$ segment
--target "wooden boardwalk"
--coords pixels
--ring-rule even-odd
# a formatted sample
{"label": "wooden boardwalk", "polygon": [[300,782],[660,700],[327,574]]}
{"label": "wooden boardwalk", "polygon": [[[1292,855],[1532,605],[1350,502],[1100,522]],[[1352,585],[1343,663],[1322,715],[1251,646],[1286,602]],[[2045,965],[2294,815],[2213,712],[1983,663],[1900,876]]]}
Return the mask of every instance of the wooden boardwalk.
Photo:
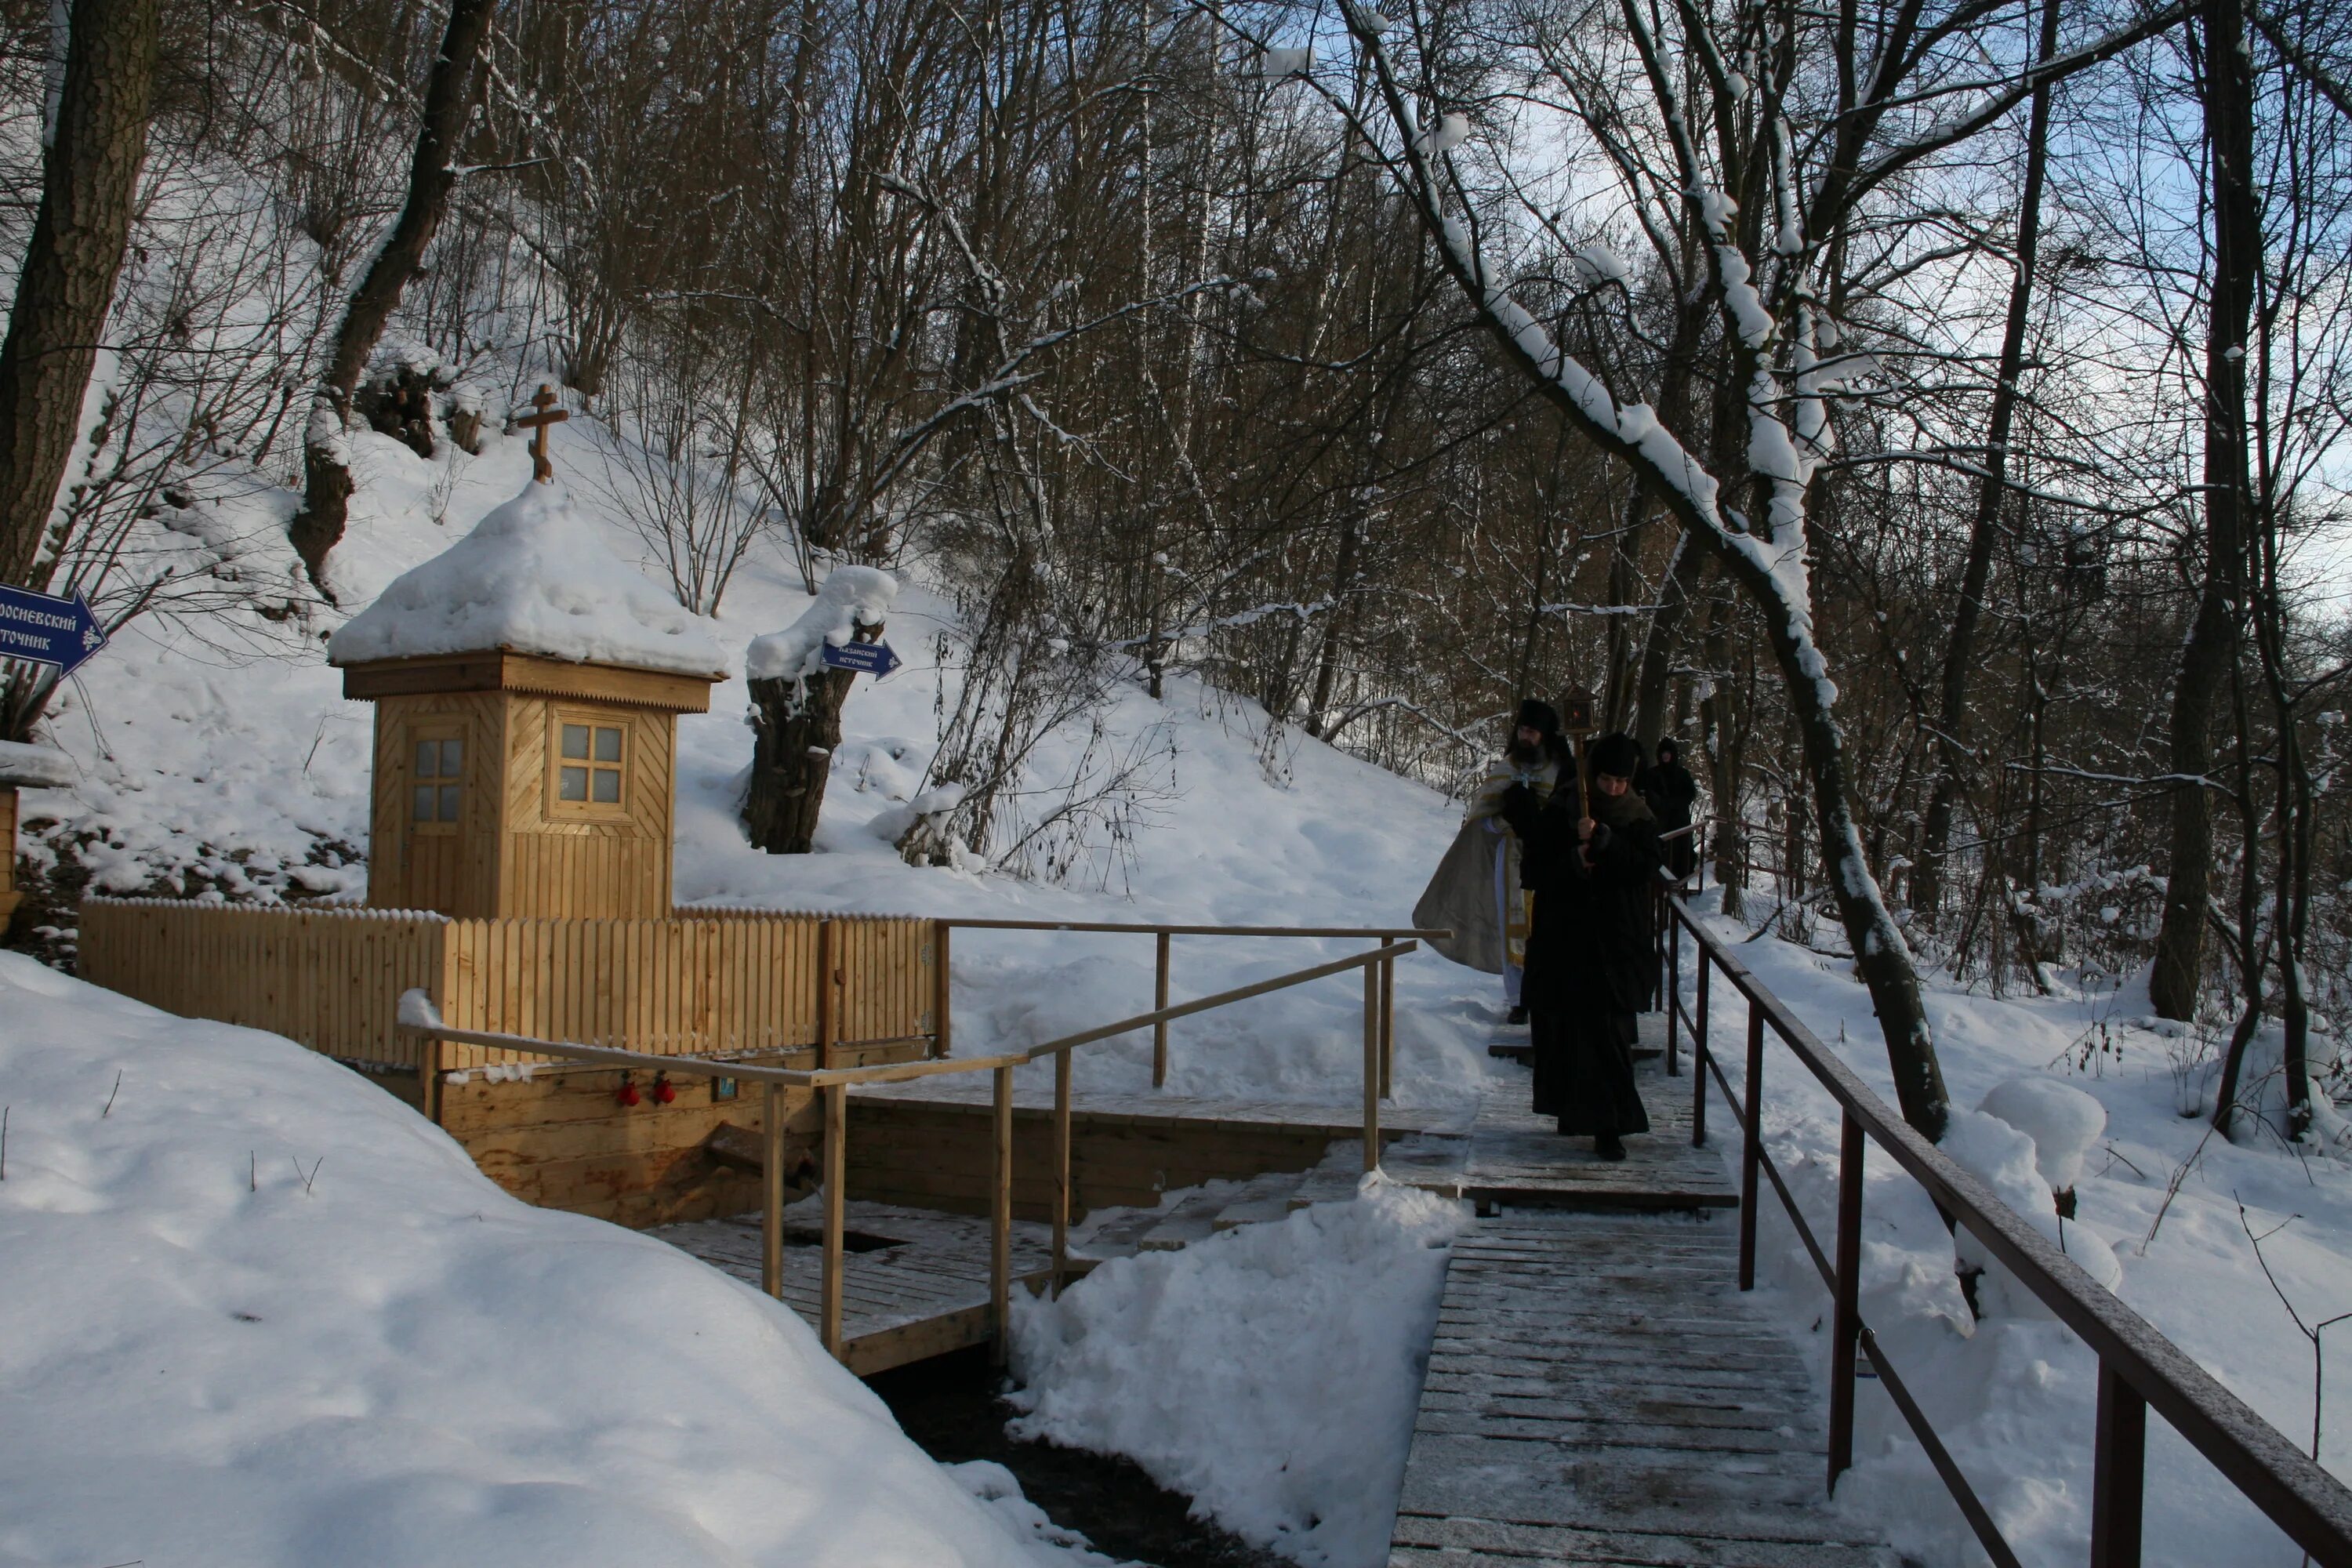
{"label": "wooden boardwalk", "polygon": [[[1628,1158],[1621,1163],[1600,1162],[1591,1152],[1591,1140],[1561,1136],[1553,1119],[1537,1116],[1528,1109],[1532,1073],[1524,1067],[1496,1064],[1469,1135],[1469,1150],[1458,1193],[1485,1208],[1497,1204],[1667,1209],[1735,1206],[1738,1196],[1724,1159],[1717,1150],[1692,1147],[1692,1067],[1685,1051],[1681,1076],[1666,1077],[1659,1056],[1637,1061],[1636,1076],[1653,1131],[1627,1139]],[[1664,1016],[1646,1014],[1640,1018],[1644,1046],[1664,1049]]]}
{"label": "wooden boardwalk", "polygon": [[[844,1363],[860,1376],[987,1342],[992,1335],[990,1309],[991,1244],[988,1219],[854,1201],[845,1204]],[[649,1232],[756,1288],[761,1284],[761,1217],[756,1214],[656,1227]],[[783,1300],[814,1329],[820,1321],[821,1207],[812,1197],[784,1210]],[[1045,1226],[1016,1221],[1013,1227],[1012,1269],[1015,1285],[1045,1281],[1051,1272],[1050,1231]]]}
{"label": "wooden boardwalk", "polygon": [[1608,1165],[1521,1110],[1528,1081],[1524,1069],[1500,1068],[1472,1136],[1463,1184],[1482,1215],[1454,1248],[1392,1535],[1391,1568],[1530,1568],[1536,1564],[1706,1565],[1709,1568],[1897,1568],[1898,1557],[1837,1516],[1826,1498],[1826,1442],[1819,1404],[1798,1352],[1736,1289],[1736,1201],[1718,1151],[1689,1146],[1687,1077],[1666,1079],[1654,1061],[1642,1064],[1642,1086],[1655,1133],[1628,1142],[1632,1159]]}

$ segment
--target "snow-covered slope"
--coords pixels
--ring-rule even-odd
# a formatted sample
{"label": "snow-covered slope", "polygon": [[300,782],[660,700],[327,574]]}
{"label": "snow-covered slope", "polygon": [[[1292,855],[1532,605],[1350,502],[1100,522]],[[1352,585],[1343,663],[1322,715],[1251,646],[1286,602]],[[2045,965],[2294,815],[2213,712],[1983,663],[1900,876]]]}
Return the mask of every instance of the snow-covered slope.
{"label": "snow-covered slope", "polygon": [[224,1568],[499,1564],[503,1568],[1024,1568],[1107,1560],[1017,1538],[1018,1494],[991,1509],[907,1440],[879,1401],[830,1359],[791,1311],[655,1239],[508,1198],[450,1141],[373,1084],[274,1035],[174,1018],[0,952],[0,1094],[8,1114],[0,1228],[0,1564],[66,1568],[138,1562]]}
{"label": "snow-covered slope", "polygon": [[[850,700],[814,856],[769,856],[750,849],[737,811],[751,747],[743,674],[713,688],[709,712],[680,720],[677,897],[682,901],[1050,920],[1402,926],[1459,814],[1437,794],[1303,738],[1284,742],[1275,780],[1259,758],[1265,718],[1256,707],[1179,680],[1163,701],[1129,688],[1104,718],[1108,747],[1150,750],[1155,758],[1133,837],[1102,851],[1065,886],[905,865],[877,829],[903,822],[937,742],[943,681],[936,650],[954,615],[941,597],[910,583],[891,606],[888,640],[908,664],[880,683],[861,677]],[[142,621],[89,666],[47,727],[80,772],[75,788],[27,795],[28,854],[80,859],[98,892],[163,886],[249,899],[363,891],[370,705],[343,700],[317,627],[294,657],[233,659],[184,630]],[[531,488],[524,443],[493,436],[481,457],[425,460],[394,440],[360,431],[352,439],[363,480],[333,574],[362,634],[387,584],[460,541],[483,515]],[[970,933],[957,943],[959,1050],[1035,1040],[1151,1006],[1152,943],[1139,936]],[[1344,1101],[1357,1090],[1360,991],[1348,975],[1176,1026],[1171,1089]],[[1476,1080],[1493,983],[1422,953],[1402,968],[1397,1090],[1410,1103],[1461,1095]],[[812,604],[779,542],[758,549],[730,587],[719,620],[698,622],[738,671],[753,639],[792,626]],[[1349,943],[1181,939],[1175,952],[1175,996],[1200,995],[1336,956]],[[614,438],[601,422],[582,420],[558,454],[580,521],[624,561],[644,563],[646,549],[599,492],[593,445]],[[1149,1082],[1149,1037],[1129,1037],[1081,1054],[1080,1085],[1134,1088]],[[1049,738],[1034,762],[1039,788],[1065,777],[1088,738]]]}

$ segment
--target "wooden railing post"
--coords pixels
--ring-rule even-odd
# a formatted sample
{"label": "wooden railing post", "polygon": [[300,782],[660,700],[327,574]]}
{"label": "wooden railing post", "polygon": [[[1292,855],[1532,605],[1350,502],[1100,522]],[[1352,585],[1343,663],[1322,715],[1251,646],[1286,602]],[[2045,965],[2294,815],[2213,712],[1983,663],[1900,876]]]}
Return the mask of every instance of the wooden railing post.
{"label": "wooden railing post", "polygon": [[1694,1146],[1704,1146],[1706,1141],[1707,1096],[1709,1070],[1709,1030],[1708,1009],[1711,961],[1703,945],[1696,948],[1696,1001],[1693,1020],[1694,1081],[1692,1126]]}
{"label": "wooden railing post", "polygon": [[1366,964],[1363,969],[1364,989],[1363,1016],[1363,1101],[1364,1138],[1363,1168],[1369,1173],[1380,1166],[1380,1053],[1379,1023],[1380,989],[1376,964]]}
{"label": "wooden railing post", "polygon": [[1865,1140],[1862,1124],[1848,1109],[1843,1112],[1838,1185],[1829,1426],[1828,1482],[1832,1494],[1838,1479],[1853,1463],[1855,1393],[1855,1364],[1860,1331],[1858,1300]]}
{"label": "wooden railing post", "polygon": [[950,935],[952,928],[946,920],[933,921],[933,1058],[944,1058],[951,1054],[951,980]]}
{"label": "wooden railing post", "polygon": [[1071,1095],[1074,1052],[1062,1050],[1055,1057],[1054,1160],[1053,1172],[1055,1205],[1053,1236],[1052,1291],[1058,1297],[1067,1267],[1067,1236],[1071,1201]]}
{"label": "wooden railing post", "polygon": [[821,1089],[824,1103],[823,1233],[820,1329],[823,1347],[838,1361],[844,1356],[843,1307],[844,1292],[844,1209],[845,1181],[845,1110],[847,1086],[833,1083]]}
{"label": "wooden railing post", "polygon": [[1754,1289],[1757,1243],[1759,1171],[1760,1152],[1760,1119],[1764,1025],[1762,1012],[1751,997],[1748,1009],[1748,1028],[1739,1230],[1738,1289],[1744,1291]]}
{"label": "wooden railing post", "polygon": [[2115,1372],[2103,1358],[2099,1367],[2092,1508],[2091,1568],[2138,1568],[2141,1559],[2147,1407],[2143,1396]]}
{"label": "wooden railing post", "polygon": [[1383,959],[1379,965],[1381,975],[1380,1012],[1381,1016],[1381,1046],[1380,1092],[1382,1099],[1393,1099],[1392,1078],[1394,1049],[1394,999],[1395,959],[1391,956]]}
{"label": "wooden railing post", "polygon": [[[1168,931],[1160,931],[1156,937],[1156,967],[1154,1011],[1164,1010],[1169,1005],[1171,937]],[[1153,1034],[1153,1070],[1152,1082],[1155,1089],[1164,1087],[1168,1068],[1168,1023],[1162,1020],[1155,1024]]]}
{"label": "wooden railing post", "polygon": [[762,1166],[761,1178],[762,1199],[761,1279],[763,1291],[773,1298],[782,1299],[782,1209],[783,1188],[783,1097],[782,1085],[772,1083],[762,1085]]}
{"label": "wooden railing post", "polygon": [[1679,970],[1680,931],[1675,921],[1672,901],[1662,897],[1665,916],[1662,932],[1665,946],[1664,1008],[1667,1021],[1667,1037],[1665,1054],[1665,1069],[1668,1077],[1678,1076],[1679,994]]}
{"label": "wooden railing post", "polygon": [[822,919],[817,925],[817,1026],[816,1030],[817,1065],[821,1069],[834,1068],[834,1043],[837,1036],[837,942],[835,922]]}
{"label": "wooden railing post", "polygon": [[994,1164],[991,1210],[991,1292],[993,1363],[1002,1368],[1009,1360],[1010,1264],[1013,1164],[1013,1068],[1008,1066],[994,1068],[994,1103],[993,1124]]}

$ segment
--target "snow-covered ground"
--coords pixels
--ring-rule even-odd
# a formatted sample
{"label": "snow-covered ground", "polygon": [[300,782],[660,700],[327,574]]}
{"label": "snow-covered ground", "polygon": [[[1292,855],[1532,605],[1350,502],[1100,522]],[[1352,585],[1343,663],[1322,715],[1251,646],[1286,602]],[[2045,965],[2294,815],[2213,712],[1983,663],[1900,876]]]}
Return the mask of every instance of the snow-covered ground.
{"label": "snow-covered ground", "polygon": [[0,1097],[8,1110],[0,1227],[0,1565],[79,1568],[138,1562],[229,1568],[499,1563],[504,1568],[740,1568],[751,1563],[844,1568],[1071,1568],[1108,1559],[1065,1545],[993,1466],[940,1468],[904,1437],[879,1400],[823,1352],[812,1331],[782,1306],[662,1243],[604,1223],[521,1205],[480,1174],[456,1143],[365,1079],[273,1035],[171,1016],[0,952]]}
{"label": "snow-covered ground", "polygon": [[[415,1520],[418,1561],[542,1533],[572,1561],[959,1561],[1013,1552],[783,1313],[652,1244],[589,1222],[517,1208],[381,1092],[268,1037],[166,1021],[8,958],[0,972],[0,1100],[11,1105],[0,1351],[0,1563],[116,1563],[201,1538],[222,1562],[331,1561],[348,1520]],[[936,742],[950,609],[916,565],[891,606],[889,638],[908,667],[850,699],[815,855],[771,858],[748,849],[735,811],[751,746],[740,674],[680,725],[677,889],[681,900],[1033,919],[1402,925],[1457,815],[1434,793],[1293,736],[1268,770],[1263,712],[1182,680],[1161,701],[1128,689],[1104,718],[1112,745],[1166,747],[1135,835],[1066,887],[903,864],[877,829],[903,820]],[[1352,1473],[1328,1462],[1396,1393],[1439,1223],[1389,1198],[1098,1274],[1024,1323],[1036,1431],[1129,1452],[1234,1527],[1332,1563],[1373,1562],[1386,1459]],[[2271,1266],[2307,1322],[2352,1308],[2352,1174],[2333,1160],[2227,1144],[2176,1114],[2175,1039],[2130,1025],[2147,1003],[2102,982],[2043,1001],[1930,994],[1956,1105],[2024,1073],[2063,1076],[2106,1108],[2066,1231],[2108,1244],[2123,1296],[2298,1442],[2311,1430],[2311,1352],[2259,1270],[2236,1206],[2244,1204]],[[47,727],[79,773],[70,788],[27,793],[28,855],[77,857],[101,891],[169,884],[248,899],[363,891],[369,707],[343,700],[324,654],[331,615],[314,626],[255,623],[228,637],[139,622],[84,671]],[[1940,1224],[1909,1183],[1873,1162],[1865,1311],[2031,1564],[2076,1562],[2087,1526],[2093,1368],[2063,1329],[2002,1310],[1972,1325]],[[1032,1041],[1150,1005],[1151,945],[1139,936],[967,932],[957,940],[956,1045],[970,1053]],[[1349,1102],[1357,1090],[1360,989],[1348,975],[1177,1025],[1171,1089]],[[352,609],[523,489],[530,465],[518,439],[434,462],[362,433],[352,535],[333,563]],[[1191,1415],[1194,1360],[1238,1321],[1285,1343],[1297,1307],[1379,1258],[1401,1283],[1372,1334],[1313,1349],[1395,1376],[1269,1379],[1247,1434]],[[1408,1104],[1458,1100],[1480,1083],[1496,983],[1423,952],[1400,970],[1396,1089]],[[2292,1563],[2296,1555],[2161,1425],[2152,1445],[2150,1562],[2225,1568]],[[1872,1393],[1859,1468],[1840,1496],[1934,1565],[1972,1560],[1939,1486]],[[1836,962],[1768,937],[1741,948],[1745,960],[1884,1092],[1887,1075],[1865,994]],[[1829,1102],[1776,1052],[1767,1131],[1824,1235],[1837,1128]],[[754,553],[709,630],[737,671],[752,638],[791,626],[810,602],[780,549]],[[1197,995],[1336,955],[1350,943],[1179,939],[1174,994]],[[575,419],[557,447],[576,499],[625,561],[646,552],[595,491],[604,426]],[[1824,1303],[1768,1202],[1768,1281],[1790,1332],[1811,1337]],[[222,491],[212,523],[283,570],[283,493]],[[1149,1081],[1148,1037],[1081,1052],[1080,1085],[1135,1089]],[[1037,783],[1071,767],[1086,736],[1045,744]],[[2325,1461],[2352,1475],[2352,1436],[2328,1436]],[[1719,1040],[1737,1039],[1737,1002],[1717,987]],[[159,1502],[111,1500],[142,1468]],[[2189,1166],[2154,1242],[2141,1246],[2182,1166]],[[856,1436],[813,1449],[813,1423]],[[1122,1397],[1162,1418],[1127,1426]]]}
{"label": "snow-covered ground", "polygon": [[[2096,1276],[2109,1249],[2121,1268],[2116,1293],[2297,1445],[2309,1448],[2315,1400],[2312,1350],[2268,1285],[2239,1215],[2240,1202],[2278,1281],[2307,1323],[2352,1310],[2352,1170],[2335,1158],[2288,1152],[2270,1132],[2250,1129],[2243,1147],[2207,1134],[2207,1121],[2178,1115],[2179,1037],[2150,1018],[2145,990],[2095,976],[2048,998],[1993,998],[1932,984],[1927,999],[1953,1105],[1972,1110],[2009,1079],[2053,1078],[2096,1099],[2106,1117],[2076,1184],[2076,1214],[2063,1226],[2066,1246]],[[2088,1537],[2096,1367],[2090,1352],[2020,1290],[1981,1289],[1986,1316],[1974,1323],[1953,1271],[1954,1246],[1920,1188],[1874,1148],[1865,1170],[1863,1313],[2028,1568],[2079,1563]],[[2158,1417],[2150,1420],[2146,1561],[2184,1568],[2294,1568],[2302,1554]],[[1935,1568],[1980,1563],[1968,1529],[1885,1394],[1864,1382],[1855,1472],[1839,1487],[1839,1502]],[[1768,936],[1738,948],[1741,958],[1891,1105],[1894,1089],[1866,993],[1845,963]],[[1766,1052],[1765,1137],[1820,1238],[1833,1237],[1838,1110],[1794,1058],[1773,1043]],[[1777,1201],[1765,1195],[1759,1278],[1787,1329],[1821,1347],[1811,1362],[1825,1378],[1828,1298]],[[1716,984],[1714,1038],[1735,1084],[1741,1082],[1744,1010],[1736,993]],[[2352,1476],[2352,1433],[2341,1423],[2324,1432],[2323,1462],[2339,1477]],[[1717,917],[1715,929],[1736,942],[1748,931]],[[2344,1399],[2335,1374],[2329,1409]]]}
{"label": "snow-covered ground", "polygon": [[1314,1205],[1280,1223],[1242,1226],[1174,1252],[1146,1252],[1103,1266],[1054,1301],[1023,1301],[1015,1314],[1013,1371],[1024,1382],[1016,1435],[1128,1456],[1230,1531],[1317,1568],[1355,1568],[1384,1563],[1451,1241],[1468,1219],[1466,1205],[1368,1174],[1354,1203]]}

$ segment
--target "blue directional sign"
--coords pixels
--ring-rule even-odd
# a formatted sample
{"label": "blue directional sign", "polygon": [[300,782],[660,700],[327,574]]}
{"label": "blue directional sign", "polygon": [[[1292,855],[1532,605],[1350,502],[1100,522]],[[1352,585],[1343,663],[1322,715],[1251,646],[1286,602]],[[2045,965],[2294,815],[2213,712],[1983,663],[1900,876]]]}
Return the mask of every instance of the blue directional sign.
{"label": "blue directional sign", "polygon": [[887,677],[903,663],[887,643],[878,642],[854,642],[838,646],[828,644],[821,648],[820,657],[823,663],[832,668]]}
{"label": "blue directional sign", "polygon": [[59,675],[68,674],[100,649],[109,638],[80,593],[68,599],[0,584],[0,657],[59,666]]}

